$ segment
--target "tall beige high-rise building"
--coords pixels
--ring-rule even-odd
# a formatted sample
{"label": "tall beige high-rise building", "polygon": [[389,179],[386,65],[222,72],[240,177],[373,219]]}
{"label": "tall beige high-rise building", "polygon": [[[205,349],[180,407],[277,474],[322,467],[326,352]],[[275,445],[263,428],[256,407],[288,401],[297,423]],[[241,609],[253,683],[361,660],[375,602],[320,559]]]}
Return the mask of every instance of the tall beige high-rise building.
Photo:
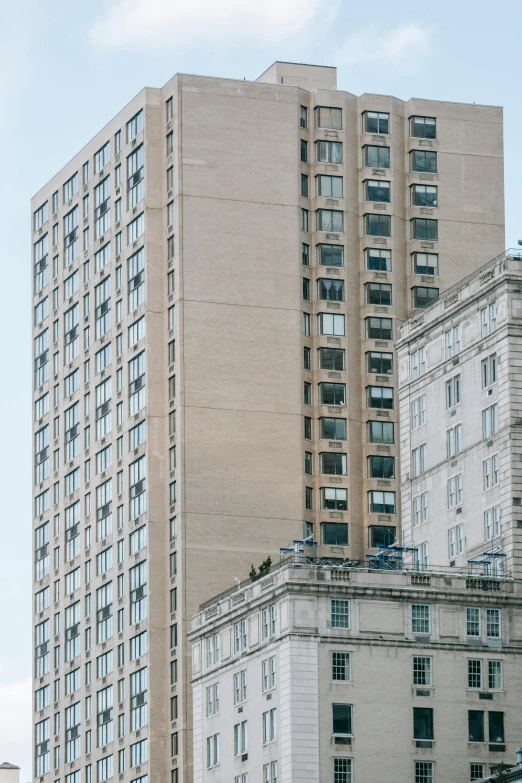
{"label": "tall beige high-rise building", "polygon": [[313,533],[323,555],[359,559],[375,544],[398,532],[394,341],[398,322],[504,248],[502,114],[499,108],[372,95],[358,97],[336,89],[336,68],[276,63],[255,82],[178,74],[161,89],[144,89],[36,195],[33,201],[34,326],[35,774],[42,782],[101,783],[109,779],[172,782],[191,779],[190,665],[185,652],[185,631],[201,600],[245,576],[245,565],[278,555],[279,547]]}

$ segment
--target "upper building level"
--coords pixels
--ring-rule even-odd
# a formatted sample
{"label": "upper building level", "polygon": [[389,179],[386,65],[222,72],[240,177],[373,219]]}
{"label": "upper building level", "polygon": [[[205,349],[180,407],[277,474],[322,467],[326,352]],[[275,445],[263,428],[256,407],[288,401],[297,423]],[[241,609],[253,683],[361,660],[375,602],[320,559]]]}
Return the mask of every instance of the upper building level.
{"label": "upper building level", "polygon": [[488,562],[492,571],[520,574],[522,534],[521,434],[522,410],[520,402],[522,383],[520,347],[522,335],[522,253],[516,249],[507,251],[447,291],[440,301],[415,315],[400,328],[398,344],[401,463],[401,488],[403,539],[417,548],[421,562],[462,566],[467,560]]}

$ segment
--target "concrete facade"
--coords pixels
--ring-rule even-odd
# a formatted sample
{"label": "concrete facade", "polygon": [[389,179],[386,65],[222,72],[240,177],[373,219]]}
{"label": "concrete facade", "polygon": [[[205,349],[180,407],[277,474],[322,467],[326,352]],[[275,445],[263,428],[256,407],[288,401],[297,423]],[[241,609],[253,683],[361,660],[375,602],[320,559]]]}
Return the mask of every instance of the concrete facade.
{"label": "concrete facade", "polygon": [[[519,692],[522,618],[520,581],[450,576],[441,571],[426,575],[408,572],[372,571],[292,557],[272,574],[208,602],[194,618],[191,631],[194,711],[194,781],[201,783],[226,780],[253,783],[269,781],[334,781],[341,783],[379,779],[382,760],[386,758],[386,779],[393,783],[455,783],[485,776],[491,765],[514,759],[522,727]],[[266,736],[265,715],[275,708],[276,736]],[[219,736],[219,760],[212,757],[208,758],[208,738]],[[502,630],[487,625],[488,609],[500,618]],[[479,613],[480,631],[473,628],[467,610]],[[483,720],[487,730],[476,733],[476,722]],[[495,720],[505,728],[494,734]],[[500,672],[501,679],[489,678],[493,670]],[[416,624],[422,612],[426,625]],[[216,661],[216,637],[220,653]],[[246,721],[246,729],[235,729]]]}
{"label": "concrete facade", "polygon": [[[498,257],[453,288],[435,305],[405,323],[399,331],[398,351],[401,436],[401,484],[403,541],[416,547],[422,562],[424,553],[427,558],[425,565],[452,565],[458,570],[466,570],[471,559],[474,569],[521,574],[522,539],[521,492],[520,390],[522,381],[520,373],[522,256],[514,249]],[[416,464],[414,453],[426,444],[425,465]],[[418,504],[418,497],[427,497],[427,519],[423,515],[423,503]],[[460,434],[453,444],[449,439],[454,428],[460,428]],[[418,401],[422,398],[423,413],[417,416]],[[423,352],[422,373],[418,360],[419,352]]]}
{"label": "concrete facade", "polygon": [[[422,283],[444,290],[503,248],[502,113],[499,108],[367,95],[359,97],[335,89],[335,69],[276,63],[256,83],[179,74],[160,89],[145,88],[35,196],[32,202],[34,256],[35,612],[36,774],[47,783],[82,770],[102,782],[109,767],[126,779],[148,774],[151,781],[191,779],[191,703],[183,639],[198,604],[290,541],[312,531],[328,555],[361,558],[367,548],[367,529],[374,524],[396,527],[396,514],[368,513],[368,491],[398,491],[396,478],[367,479],[366,458],[373,453],[398,458],[397,443],[367,446],[366,420],[396,422],[396,409],[368,411],[366,386],[395,387],[395,373],[366,373],[369,351],[393,352],[394,325],[386,339],[367,338],[368,316],[402,321],[410,310],[411,288]],[[146,669],[148,714],[131,712],[130,673]],[[440,189],[440,207],[410,206],[410,184],[427,182]],[[438,241],[410,240],[410,220],[428,214],[437,221]],[[411,275],[411,252],[438,253],[437,276]],[[436,154],[436,171],[410,173],[410,149]],[[365,304],[370,282],[394,286],[390,305]],[[367,269],[365,250],[391,251],[391,271]],[[320,383],[345,385],[335,405],[319,403]],[[318,369],[318,349],[343,350],[341,363]],[[418,130],[410,137],[410,116],[436,117],[436,131]],[[348,420],[333,440],[319,430],[323,417]],[[362,131],[367,111],[380,113],[378,133]],[[366,179],[381,200],[390,182],[391,201],[366,201]],[[322,508],[323,489],[345,491],[334,499],[335,508]],[[146,634],[148,651],[131,660],[138,634]],[[317,267],[319,244],[338,260]],[[321,473],[321,453],[335,475]],[[170,719],[170,697],[177,699],[177,717]],[[97,719],[113,724],[103,729],[97,742]],[[306,313],[310,318],[310,335],[302,334]],[[366,234],[370,227],[392,236]],[[378,223],[366,215],[391,217]],[[324,333],[316,334],[321,313]]]}
{"label": "concrete facade", "polygon": [[8,762],[4,762],[0,764],[0,783],[19,783],[20,773],[20,768]]}

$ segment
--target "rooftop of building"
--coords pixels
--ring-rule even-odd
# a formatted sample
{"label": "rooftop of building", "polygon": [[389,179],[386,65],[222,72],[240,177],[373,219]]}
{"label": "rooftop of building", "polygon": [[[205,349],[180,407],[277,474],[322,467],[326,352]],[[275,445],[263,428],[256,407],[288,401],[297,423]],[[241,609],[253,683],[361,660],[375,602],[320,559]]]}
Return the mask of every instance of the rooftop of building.
{"label": "rooftop of building", "polygon": [[8,762],[4,762],[0,764],[0,769],[19,769],[21,768]]}
{"label": "rooftop of building", "polygon": [[270,590],[284,591],[293,585],[306,586],[308,590],[320,585],[347,583],[357,588],[364,589],[394,591],[394,597],[398,598],[400,592],[423,589],[438,594],[468,594],[473,591],[482,591],[485,599],[491,592],[497,598],[517,595],[518,602],[522,594],[522,580],[514,580],[509,573],[499,576],[492,576],[491,561],[487,552],[469,562],[466,567],[435,566],[421,567],[413,561],[414,547],[386,547],[375,554],[367,557],[366,563],[360,561],[309,556],[300,542],[294,542],[297,546],[294,551],[287,550],[280,562],[272,566],[269,571],[231,587],[202,604],[192,620],[192,632],[195,633],[205,625],[227,615],[245,605],[262,600]]}
{"label": "rooftop of building", "polygon": [[469,304],[475,299],[480,298],[489,289],[496,286],[503,278],[510,277],[518,278],[522,283],[522,247],[508,249],[445,291],[435,303],[426,308],[418,310],[398,328],[398,334],[397,347],[417,338],[426,327],[432,327],[451,316],[456,309],[464,303]]}

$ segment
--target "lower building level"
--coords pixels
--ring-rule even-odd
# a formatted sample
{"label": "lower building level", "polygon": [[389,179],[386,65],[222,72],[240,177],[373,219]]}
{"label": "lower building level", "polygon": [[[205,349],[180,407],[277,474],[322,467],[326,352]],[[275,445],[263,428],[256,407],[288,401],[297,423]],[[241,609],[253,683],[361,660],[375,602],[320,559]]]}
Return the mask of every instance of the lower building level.
{"label": "lower building level", "polygon": [[463,573],[371,570],[344,563],[293,555],[266,576],[233,589],[205,605],[193,619],[190,637],[193,655],[194,783],[295,783],[302,781],[328,783],[364,783],[381,779],[384,767],[387,783],[460,783],[485,777],[496,764],[514,762],[522,736],[522,581]]}

